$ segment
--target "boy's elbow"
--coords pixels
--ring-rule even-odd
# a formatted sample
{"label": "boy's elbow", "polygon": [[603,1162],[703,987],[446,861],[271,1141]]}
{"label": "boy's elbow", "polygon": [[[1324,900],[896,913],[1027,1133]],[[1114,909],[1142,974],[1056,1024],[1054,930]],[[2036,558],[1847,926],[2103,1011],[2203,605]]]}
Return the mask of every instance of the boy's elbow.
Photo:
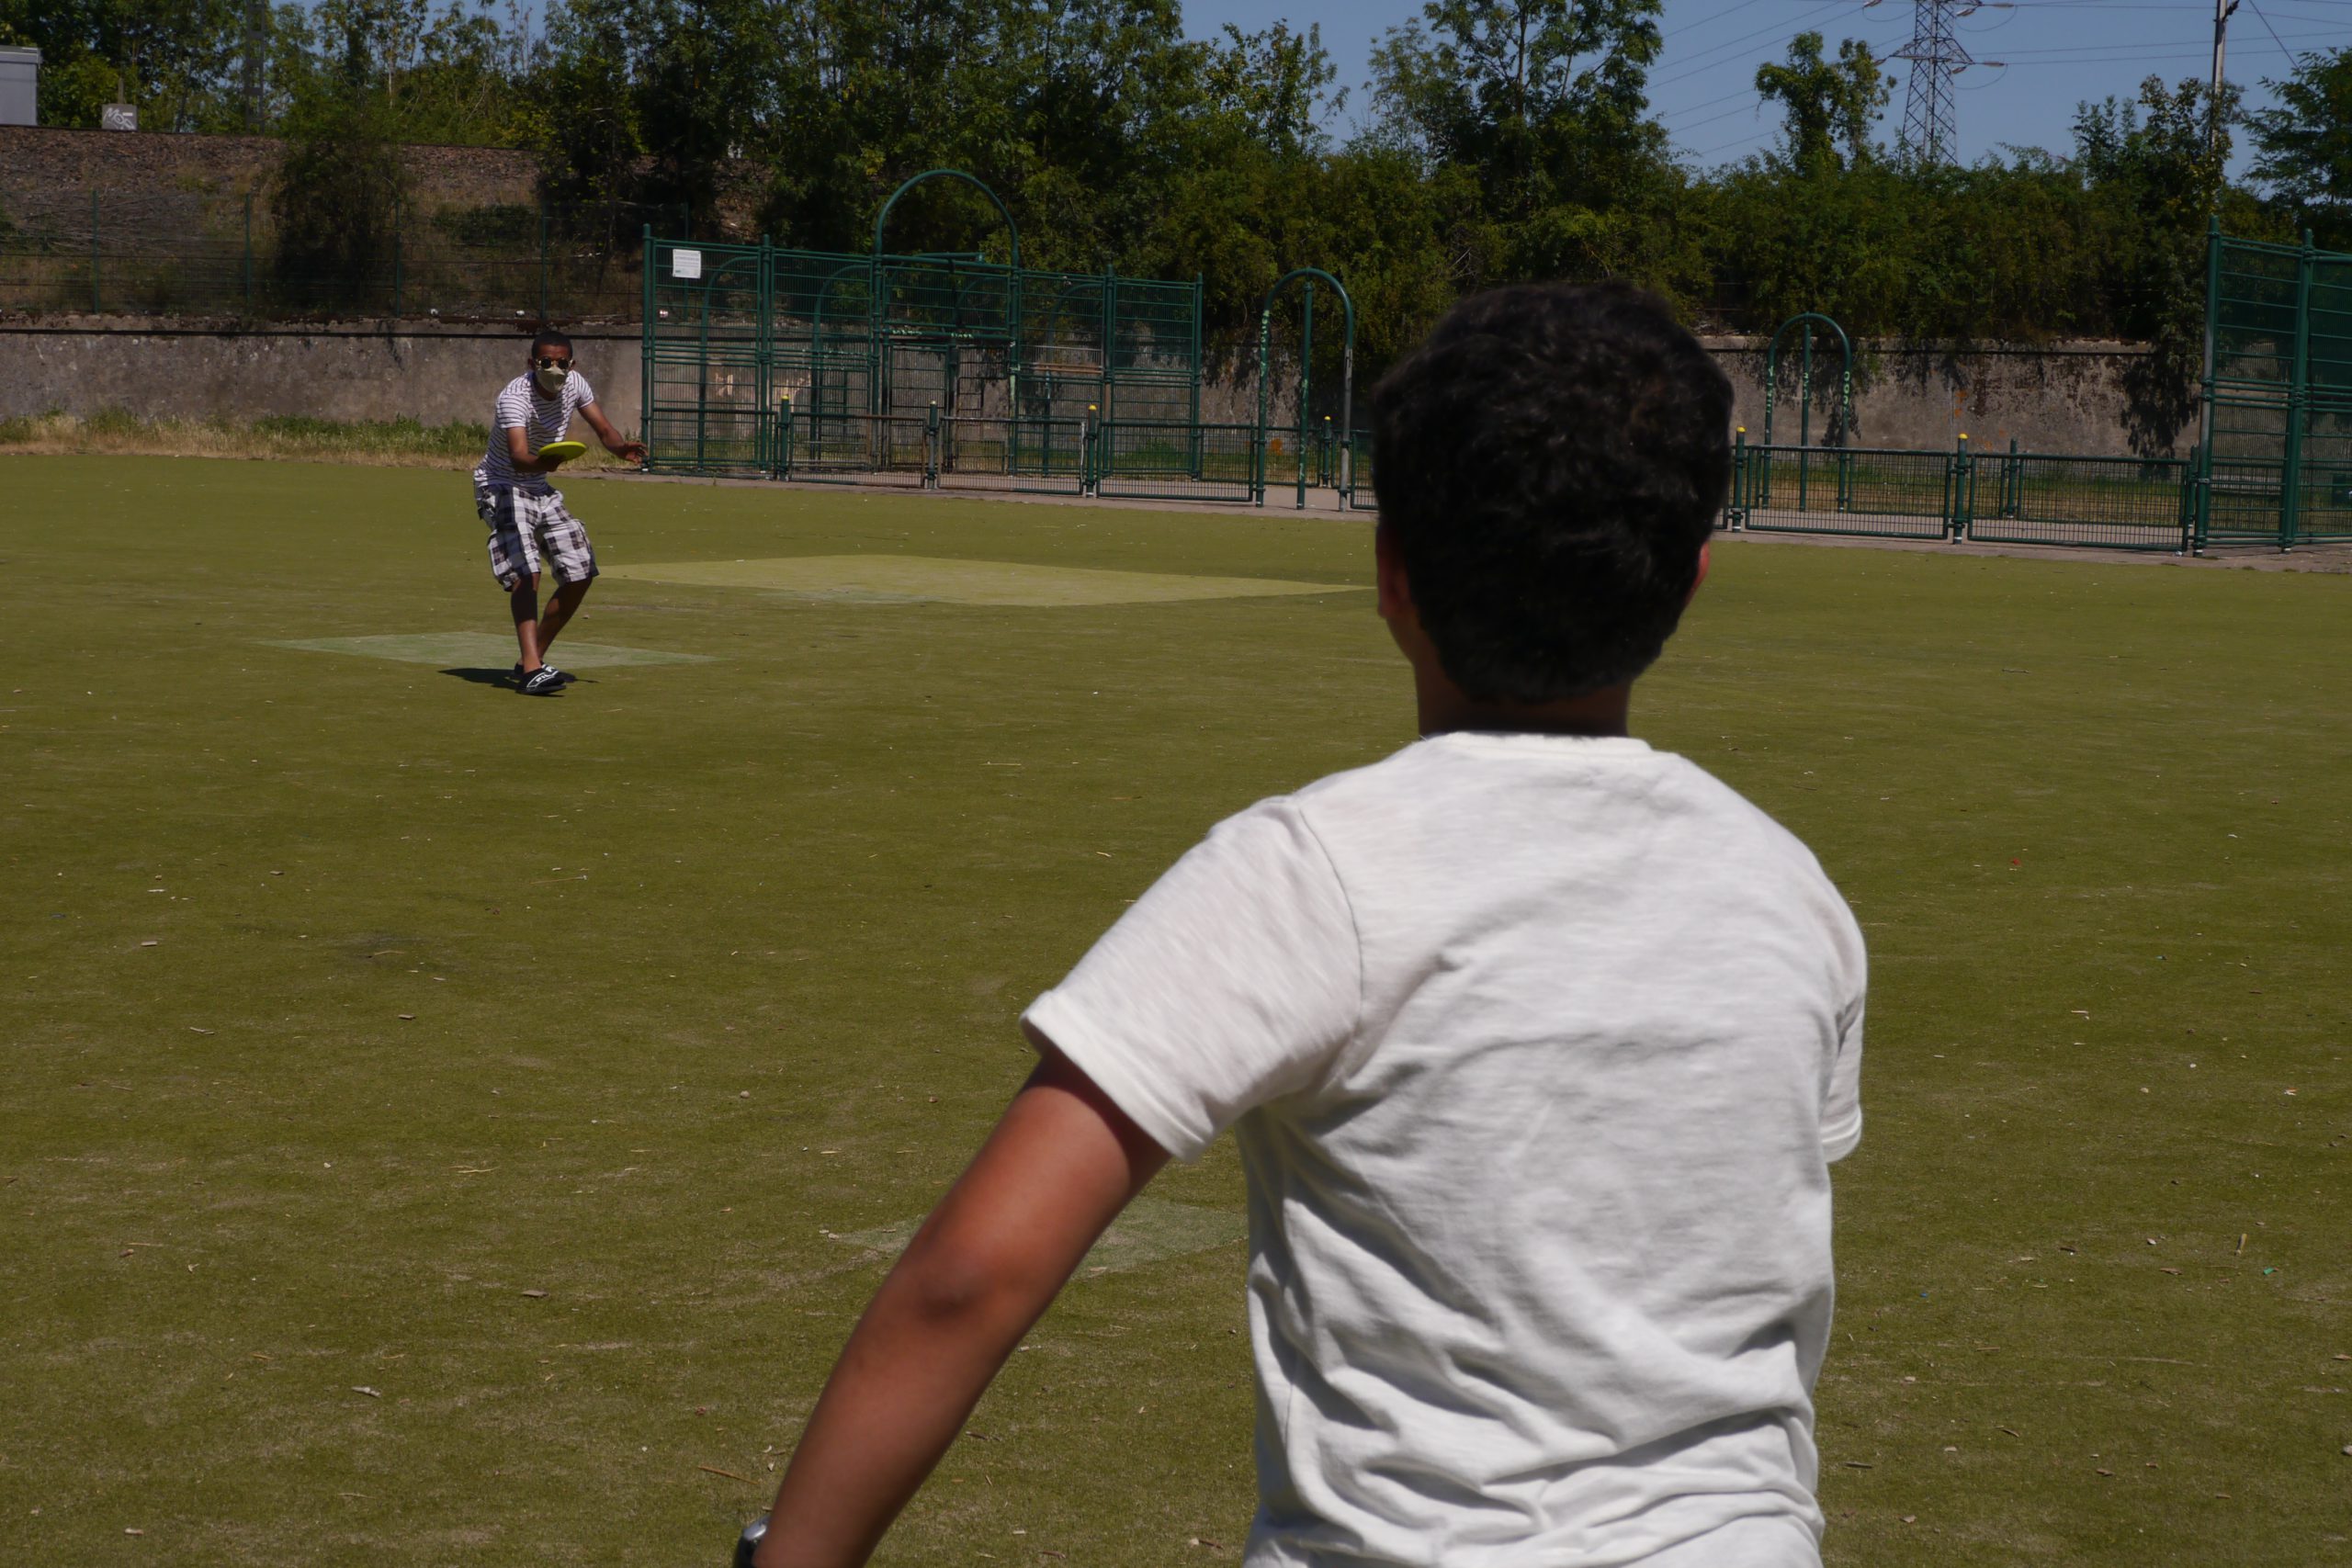
{"label": "boy's elbow", "polygon": [[931,1326],[989,1319],[1010,1311],[1018,1311],[1033,1292],[1023,1269],[999,1247],[949,1236],[922,1236],[910,1247],[902,1267],[905,1308],[914,1316]]}

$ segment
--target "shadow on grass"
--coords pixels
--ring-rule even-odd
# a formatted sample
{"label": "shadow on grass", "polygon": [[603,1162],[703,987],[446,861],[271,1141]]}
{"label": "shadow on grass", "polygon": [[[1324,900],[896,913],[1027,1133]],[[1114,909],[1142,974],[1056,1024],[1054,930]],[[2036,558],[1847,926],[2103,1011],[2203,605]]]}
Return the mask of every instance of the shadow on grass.
{"label": "shadow on grass", "polygon": [[[443,669],[440,673],[477,684],[520,692],[520,683],[510,668],[452,667]],[[586,683],[582,677],[573,676],[570,683]]]}

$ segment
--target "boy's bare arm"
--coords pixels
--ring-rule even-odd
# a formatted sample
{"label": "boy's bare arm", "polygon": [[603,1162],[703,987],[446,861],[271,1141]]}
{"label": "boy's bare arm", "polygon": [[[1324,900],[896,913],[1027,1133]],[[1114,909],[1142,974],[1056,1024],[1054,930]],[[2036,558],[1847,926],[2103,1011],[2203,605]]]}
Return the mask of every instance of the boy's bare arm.
{"label": "boy's bare arm", "polygon": [[552,472],[558,465],[542,461],[535,457],[529,449],[525,427],[517,425],[504,427],[510,462],[514,471],[519,474],[536,474]]}
{"label": "boy's bare arm", "polygon": [[858,1568],[949,1446],[999,1369],[1106,1226],[1170,1156],[1067,1060],[1049,1051],[960,1179],[926,1221],[872,1302],[842,1353],[785,1474],[756,1568]]}

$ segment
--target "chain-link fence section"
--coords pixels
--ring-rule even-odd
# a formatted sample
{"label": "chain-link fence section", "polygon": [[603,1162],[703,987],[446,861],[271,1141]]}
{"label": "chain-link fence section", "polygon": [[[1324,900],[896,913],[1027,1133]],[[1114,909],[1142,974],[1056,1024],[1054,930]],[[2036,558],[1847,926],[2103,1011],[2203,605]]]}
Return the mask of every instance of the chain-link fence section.
{"label": "chain-link fence section", "polygon": [[2352,539],[2352,254],[2264,243],[2225,238],[2215,226],[2209,240],[2207,361],[2204,386],[2207,426],[2201,451],[2199,541],[2276,542],[2282,549],[2301,543]]}

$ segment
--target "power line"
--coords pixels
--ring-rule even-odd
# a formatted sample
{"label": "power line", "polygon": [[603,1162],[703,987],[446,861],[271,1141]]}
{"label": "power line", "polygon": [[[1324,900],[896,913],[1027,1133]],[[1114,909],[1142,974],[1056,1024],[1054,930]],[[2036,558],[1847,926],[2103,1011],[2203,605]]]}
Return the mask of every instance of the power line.
{"label": "power line", "polygon": [[[1651,79],[1648,85],[1660,86],[1738,62],[1729,59],[1713,61],[1703,65],[1696,64],[1694,61],[1729,50],[1736,50],[1776,32],[1788,24],[1774,24],[1709,47],[1693,59],[1688,68]],[[1849,9],[1848,0],[1828,0],[1797,18],[1797,24],[1781,34],[1774,42],[1784,42],[1809,29],[1804,24],[1829,12]]]}
{"label": "power line", "polygon": [[1668,30],[1660,34],[1661,39],[1677,36],[1693,28],[1718,22],[1726,17],[1758,2],[1758,0],[1739,0],[1722,11]]}
{"label": "power line", "polygon": [[2291,52],[2287,50],[2285,45],[2261,8],[2254,0],[2248,0],[2249,5],[2282,53],[2287,55],[2290,60],[2294,58]]}
{"label": "power line", "polygon": [[[2094,46],[2063,46],[2052,48],[2010,50],[2006,52],[2014,60],[2064,55],[2088,56],[2093,61],[2124,58],[2110,47]],[[2150,47],[2161,49],[2193,49],[2197,47],[2188,40],[2147,40]],[[2337,32],[2330,31],[2288,35],[2296,39],[2338,37]]]}
{"label": "power line", "polygon": [[[1661,77],[1651,77],[1648,87],[1663,87],[1669,83],[1678,83],[1685,77],[1689,77],[1738,63],[1743,67],[1750,63],[1761,63],[1761,59],[1770,59],[1766,56],[1751,56],[1739,62],[1715,62],[1708,66],[1697,66],[1690,71],[1676,71]],[[1719,104],[1728,104],[1734,96],[1752,96],[1756,90],[1750,84],[1746,87],[1737,87],[1728,94],[1721,94],[1713,98],[1704,98],[1671,111],[1668,118],[1690,112],[1695,108],[1713,108]],[[1786,42],[1792,42],[1799,33],[1810,33],[1815,28],[1808,28],[1804,26],[1798,26],[1762,46],[1767,51]],[[1871,38],[1863,38],[1860,41],[1870,46],[1870,53],[1881,62],[1892,58],[1878,47],[1885,40],[1874,40]],[[1832,6],[1822,9],[1836,9],[1845,4],[1843,0],[1832,0]],[[1768,32],[1772,28],[1763,28]]]}

